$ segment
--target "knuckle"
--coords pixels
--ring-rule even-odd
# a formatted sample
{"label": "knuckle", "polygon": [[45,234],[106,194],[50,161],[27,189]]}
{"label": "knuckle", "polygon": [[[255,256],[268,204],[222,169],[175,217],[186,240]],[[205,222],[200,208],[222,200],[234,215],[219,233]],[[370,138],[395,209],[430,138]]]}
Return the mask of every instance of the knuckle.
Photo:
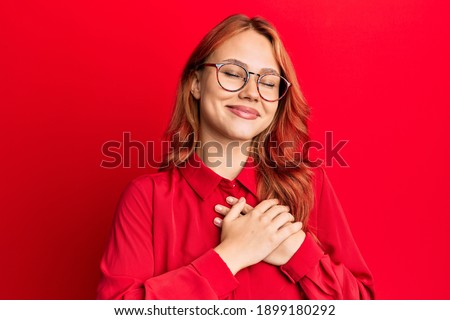
{"label": "knuckle", "polygon": [[278,204],[278,200],[276,199],[265,199],[267,200],[263,200],[262,203],[264,203],[266,205],[273,206]]}
{"label": "knuckle", "polygon": [[290,220],[290,216],[292,215],[287,212],[283,212],[280,214],[282,219],[285,220]]}
{"label": "knuckle", "polygon": [[270,242],[271,244],[272,242],[272,244],[277,242],[278,240],[278,238],[276,234],[271,234],[268,238]]}
{"label": "knuckle", "polygon": [[256,215],[260,215],[261,213],[260,209],[258,208],[256,208],[252,210],[252,213]]}
{"label": "knuckle", "polygon": [[288,225],[285,229],[286,236],[287,236],[295,232],[296,230],[296,226],[293,224]]}
{"label": "knuckle", "polygon": [[270,221],[269,217],[265,216],[267,215],[262,215],[260,219],[260,222],[264,224],[265,224],[265,225],[270,223]]}
{"label": "knuckle", "polygon": [[278,211],[283,212],[289,212],[289,207],[288,207],[284,205],[278,205],[274,206],[276,207]]}

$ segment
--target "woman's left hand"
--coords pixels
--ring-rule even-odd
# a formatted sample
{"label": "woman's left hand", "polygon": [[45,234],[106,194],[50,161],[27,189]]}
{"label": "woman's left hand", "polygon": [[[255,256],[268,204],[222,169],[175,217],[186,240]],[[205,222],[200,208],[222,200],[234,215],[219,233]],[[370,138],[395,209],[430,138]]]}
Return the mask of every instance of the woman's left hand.
{"label": "woman's left hand", "polygon": [[[300,230],[292,235],[284,241],[262,261],[273,265],[278,266],[286,264],[300,247],[304,240],[306,235],[304,231]],[[231,209],[227,207],[219,204],[214,207],[216,212],[225,216]],[[226,200],[228,204],[233,205],[239,200],[233,197],[229,196]],[[247,204],[246,204],[242,213],[245,214],[253,209],[253,207]],[[218,227],[221,227],[222,219],[216,218],[213,223]]]}

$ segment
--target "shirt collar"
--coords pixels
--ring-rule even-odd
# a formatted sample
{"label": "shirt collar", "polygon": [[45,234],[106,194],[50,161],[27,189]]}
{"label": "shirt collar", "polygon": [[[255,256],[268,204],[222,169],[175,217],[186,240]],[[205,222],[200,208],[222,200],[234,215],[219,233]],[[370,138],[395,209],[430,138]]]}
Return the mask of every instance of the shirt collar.
{"label": "shirt collar", "polygon": [[[178,168],[185,179],[194,191],[204,200],[211,194],[222,180],[225,179],[206,166],[199,156],[194,152],[185,163],[178,167]],[[236,178],[239,182],[251,192],[257,198],[256,183],[256,167],[253,158],[249,157],[246,163]]]}

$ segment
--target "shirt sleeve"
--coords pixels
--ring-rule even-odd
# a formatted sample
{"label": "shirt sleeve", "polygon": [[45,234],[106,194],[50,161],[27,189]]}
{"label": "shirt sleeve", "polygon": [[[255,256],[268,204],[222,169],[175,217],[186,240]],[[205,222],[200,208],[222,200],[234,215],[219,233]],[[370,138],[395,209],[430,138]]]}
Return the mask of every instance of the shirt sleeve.
{"label": "shirt sleeve", "polygon": [[323,168],[317,168],[316,173],[316,208],[315,217],[310,217],[316,220],[316,238],[308,232],[302,245],[289,261],[281,267],[281,271],[293,282],[298,282],[308,299],[374,299],[374,293],[372,276],[354,240],[341,205]]}
{"label": "shirt sleeve", "polygon": [[178,299],[225,299],[238,286],[238,282],[225,263],[215,251],[211,249],[187,265],[163,274],[155,275],[154,264],[152,228],[152,198],[153,182],[149,183],[148,177],[146,183],[143,183],[143,179],[135,180],[128,185],[121,197],[115,215],[112,230],[100,264],[101,276],[97,294],[97,299],[163,299],[167,300]]}

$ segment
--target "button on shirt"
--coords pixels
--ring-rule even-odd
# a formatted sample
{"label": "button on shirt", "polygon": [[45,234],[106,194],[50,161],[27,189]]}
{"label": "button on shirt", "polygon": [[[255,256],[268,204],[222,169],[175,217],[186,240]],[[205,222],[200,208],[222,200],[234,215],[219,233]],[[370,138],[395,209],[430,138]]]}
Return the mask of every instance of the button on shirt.
{"label": "button on shirt", "polygon": [[220,229],[213,224],[214,217],[221,216],[214,211],[215,204],[225,204],[226,196],[244,197],[250,206],[256,206],[258,202],[256,188],[256,170],[250,157],[237,177],[231,181],[218,175],[204,164],[194,152],[184,166],[153,174],[143,175],[130,182],[121,197],[115,214],[113,226],[107,246],[101,261],[102,276],[98,288],[98,299],[368,299],[373,298],[372,277],[354,241],[344,214],[327,176],[322,168],[313,168],[315,204],[311,212],[309,223],[318,241],[307,232],[305,240],[293,257],[284,266],[276,266],[261,262],[243,269],[233,276],[226,264],[213,249],[220,243]]}

